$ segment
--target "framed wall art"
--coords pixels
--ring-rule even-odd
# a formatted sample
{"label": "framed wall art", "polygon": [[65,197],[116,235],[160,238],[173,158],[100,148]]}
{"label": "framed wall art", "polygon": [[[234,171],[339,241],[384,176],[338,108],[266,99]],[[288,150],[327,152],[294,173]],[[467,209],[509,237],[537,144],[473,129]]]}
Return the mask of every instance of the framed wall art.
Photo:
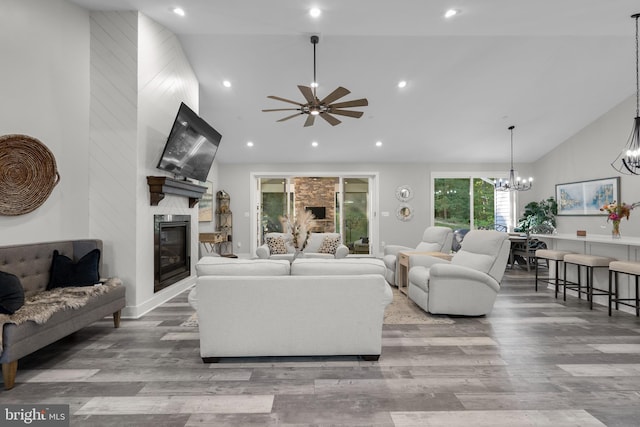
{"label": "framed wall art", "polygon": [[213,220],[213,183],[209,181],[201,182],[202,185],[206,186],[207,189],[203,195],[198,205],[199,207],[199,222],[205,222]]}
{"label": "framed wall art", "polygon": [[605,215],[599,210],[603,205],[611,203],[620,199],[620,177],[613,177],[611,178],[597,179],[556,185],[556,200],[558,204],[558,211],[557,215]]}

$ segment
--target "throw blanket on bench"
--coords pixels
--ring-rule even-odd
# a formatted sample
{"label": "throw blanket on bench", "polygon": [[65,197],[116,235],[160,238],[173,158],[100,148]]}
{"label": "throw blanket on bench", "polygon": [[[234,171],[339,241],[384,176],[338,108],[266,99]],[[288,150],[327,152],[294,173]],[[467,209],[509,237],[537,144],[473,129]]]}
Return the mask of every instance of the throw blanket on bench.
{"label": "throw blanket on bench", "polygon": [[51,290],[39,292],[25,298],[25,302],[23,306],[12,315],[0,314],[0,354],[2,351],[3,326],[7,323],[21,324],[27,321],[32,321],[38,324],[43,324],[55,313],[59,311],[76,309],[86,305],[89,300],[94,296],[101,295],[122,284],[121,280],[117,278],[110,278],[104,284],[95,286],[67,287],[55,288]]}

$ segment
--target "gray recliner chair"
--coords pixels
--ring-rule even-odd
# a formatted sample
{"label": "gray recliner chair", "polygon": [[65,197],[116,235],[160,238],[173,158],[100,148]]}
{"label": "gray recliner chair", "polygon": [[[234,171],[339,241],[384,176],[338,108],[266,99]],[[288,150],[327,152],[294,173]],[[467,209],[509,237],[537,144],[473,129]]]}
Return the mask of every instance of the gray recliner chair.
{"label": "gray recliner chair", "polygon": [[437,252],[450,253],[452,245],[453,233],[451,229],[447,227],[435,226],[431,226],[426,228],[422,236],[422,240],[415,248],[398,245],[386,245],[384,249],[384,254],[383,259],[386,268],[385,277],[388,283],[394,286],[398,286],[397,269],[397,254],[404,251],[433,252]]}
{"label": "gray recliner chair", "polygon": [[504,274],[510,251],[510,242],[507,233],[490,230],[472,230],[464,237],[461,250],[456,253],[450,261],[424,255],[411,255],[410,260],[409,282],[408,297],[426,311],[435,314],[443,314],[476,316],[488,314],[492,309],[500,288],[500,283]]}

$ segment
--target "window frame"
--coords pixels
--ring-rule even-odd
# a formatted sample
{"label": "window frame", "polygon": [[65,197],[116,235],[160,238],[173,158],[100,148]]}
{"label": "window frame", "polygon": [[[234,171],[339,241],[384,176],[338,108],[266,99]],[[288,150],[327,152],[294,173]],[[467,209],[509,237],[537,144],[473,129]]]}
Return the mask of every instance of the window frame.
{"label": "window frame", "polygon": [[[430,214],[430,224],[435,225],[435,179],[470,179],[470,196],[469,200],[470,204],[469,210],[470,216],[470,229],[475,229],[474,220],[474,212],[473,179],[489,179],[486,177],[493,177],[497,179],[502,178],[506,178],[505,172],[485,171],[435,171],[430,173]],[[509,191],[510,199],[510,212],[507,221],[507,228],[509,232],[513,231],[516,221],[517,191]]]}

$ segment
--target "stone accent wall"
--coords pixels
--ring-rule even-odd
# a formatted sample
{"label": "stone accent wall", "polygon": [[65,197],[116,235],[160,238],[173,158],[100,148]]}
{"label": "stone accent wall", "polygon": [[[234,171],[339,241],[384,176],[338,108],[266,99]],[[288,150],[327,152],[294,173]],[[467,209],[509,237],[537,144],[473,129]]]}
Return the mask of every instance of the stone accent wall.
{"label": "stone accent wall", "polygon": [[324,206],[326,209],[326,218],[323,220],[314,220],[312,232],[335,232],[336,211],[335,198],[336,200],[335,189],[339,181],[339,178],[329,177],[299,177],[294,179],[295,197],[295,211],[297,212],[308,206],[316,206],[320,207]]}

